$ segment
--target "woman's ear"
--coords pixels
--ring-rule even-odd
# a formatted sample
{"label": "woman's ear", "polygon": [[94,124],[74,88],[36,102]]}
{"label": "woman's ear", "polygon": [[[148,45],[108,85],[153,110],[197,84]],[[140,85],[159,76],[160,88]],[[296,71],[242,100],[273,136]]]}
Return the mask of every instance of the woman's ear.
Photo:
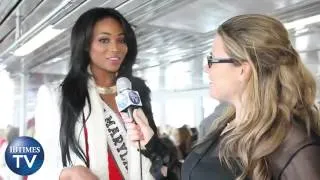
{"label": "woman's ear", "polygon": [[248,62],[244,62],[240,64],[242,65],[239,67],[240,69],[239,73],[240,81],[244,82],[248,80],[250,78],[252,71],[251,66]]}

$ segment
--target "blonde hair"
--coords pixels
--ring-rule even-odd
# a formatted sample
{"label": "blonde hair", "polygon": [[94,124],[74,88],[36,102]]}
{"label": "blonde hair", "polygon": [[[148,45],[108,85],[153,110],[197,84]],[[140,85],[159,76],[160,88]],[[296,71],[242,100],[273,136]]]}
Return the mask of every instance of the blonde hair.
{"label": "blonde hair", "polygon": [[[268,166],[267,158],[283,141],[293,120],[305,126],[308,133],[312,131],[320,136],[319,110],[315,107],[316,89],[316,85],[315,80],[303,64],[297,52],[292,46],[289,39],[288,33],[282,23],[275,19],[267,16],[254,14],[236,16],[230,19],[225,22],[219,27],[217,32],[224,42],[225,49],[229,56],[238,60],[240,63],[247,62],[252,66],[252,73],[248,81],[242,100],[242,107],[240,120],[241,124],[225,135],[221,140],[219,151],[220,160],[230,168],[234,169],[235,162],[241,169],[242,174],[237,177],[238,180],[243,179],[247,176],[254,180],[260,180],[271,179],[272,175]],[[220,129],[224,127],[231,117],[229,113],[215,122],[215,128]]]}

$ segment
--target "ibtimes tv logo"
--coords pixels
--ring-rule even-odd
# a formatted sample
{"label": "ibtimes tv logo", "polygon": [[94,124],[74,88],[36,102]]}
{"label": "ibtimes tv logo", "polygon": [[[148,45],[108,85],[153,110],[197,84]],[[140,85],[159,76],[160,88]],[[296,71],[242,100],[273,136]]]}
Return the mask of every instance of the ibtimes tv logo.
{"label": "ibtimes tv logo", "polygon": [[44,154],[43,149],[39,142],[37,141],[33,138],[25,136],[21,136],[14,139],[8,146],[5,153],[5,158],[7,166],[15,173],[19,175],[26,176],[30,175],[34,173],[41,168],[42,165],[44,160]]}

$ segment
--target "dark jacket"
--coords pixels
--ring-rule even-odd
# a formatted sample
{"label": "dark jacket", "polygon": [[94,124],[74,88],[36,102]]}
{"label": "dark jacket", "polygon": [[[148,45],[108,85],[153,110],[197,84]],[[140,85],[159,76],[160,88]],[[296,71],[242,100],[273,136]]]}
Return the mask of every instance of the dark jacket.
{"label": "dark jacket", "polygon": [[[273,176],[273,180],[320,180],[320,138],[313,132],[309,137],[302,126],[294,125],[289,131],[283,143],[279,146],[277,150],[270,155],[268,161],[268,165]],[[165,148],[158,139],[154,136],[146,146],[147,151],[151,154],[151,159],[154,164],[158,166],[165,165],[169,166],[169,174],[167,178],[163,177],[159,178],[172,180],[179,179],[187,180],[188,179],[192,180],[199,179],[203,180],[216,178],[220,180],[224,179],[228,180],[235,179],[236,175],[226,168],[222,166],[219,160],[217,152],[217,148],[220,136],[216,135],[201,145],[201,147],[195,147],[188,157],[185,161],[182,168],[180,163],[176,161],[170,152],[164,150]],[[157,150],[161,148],[161,152]],[[159,172],[155,173],[159,176]]]}
{"label": "dark jacket", "polygon": [[311,136],[308,136],[307,132],[300,126],[296,125],[291,128],[284,141],[280,146],[275,152],[270,155],[269,161],[271,169],[273,175],[273,179],[278,180],[300,180],[304,179],[309,180],[320,180],[320,137],[311,132]]}

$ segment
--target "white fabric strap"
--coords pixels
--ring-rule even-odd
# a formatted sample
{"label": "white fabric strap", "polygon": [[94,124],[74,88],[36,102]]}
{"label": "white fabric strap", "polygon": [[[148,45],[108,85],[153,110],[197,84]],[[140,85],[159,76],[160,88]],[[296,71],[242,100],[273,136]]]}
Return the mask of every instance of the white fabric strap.
{"label": "white fabric strap", "polygon": [[[100,108],[91,108],[92,111],[87,122],[88,128],[92,133],[89,132],[89,146],[92,147],[89,153],[90,155],[90,167],[93,171],[100,179],[107,180],[109,179],[108,164],[104,157],[107,157],[108,153],[107,148],[111,148],[110,149],[111,153],[113,153],[116,162],[125,180],[141,180],[140,175],[140,169],[138,168],[140,163],[139,158],[139,152],[136,147],[132,144],[127,137],[126,131],[120,119],[116,113],[103,101],[96,90],[94,81],[91,77],[89,80],[89,93],[92,107],[102,107]],[[124,151],[117,152],[117,149],[122,150],[121,145],[113,143],[109,129],[114,129],[111,121],[110,128],[106,128],[106,121],[102,120],[111,116],[113,122],[114,120],[121,134],[126,148],[127,146],[127,153],[128,171],[123,164],[118,162],[116,158],[125,153]],[[153,176],[149,172],[151,165],[151,161],[143,155],[142,157],[143,180],[154,180]],[[89,108],[87,104],[85,108],[86,115],[90,114],[89,113]],[[117,133],[112,137],[116,138],[116,142],[122,139],[121,138],[117,139],[118,135]],[[106,144],[100,143],[104,141],[108,141],[109,147]],[[104,107],[107,111],[103,112]],[[88,67],[88,71],[90,74],[90,70]],[[101,123],[96,123],[101,121],[102,119]],[[102,146],[98,148],[97,146]],[[118,156],[114,154],[117,153]]]}
{"label": "white fabric strap", "polygon": [[128,173],[128,149],[126,144],[127,138],[127,133],[124,127],[124,125],[119,118],[114,112],[108,105],[102,101],[104,109],[104,117],[106,126],[107,142],[109,146],[113,156],[124,178],[127,179]]}

